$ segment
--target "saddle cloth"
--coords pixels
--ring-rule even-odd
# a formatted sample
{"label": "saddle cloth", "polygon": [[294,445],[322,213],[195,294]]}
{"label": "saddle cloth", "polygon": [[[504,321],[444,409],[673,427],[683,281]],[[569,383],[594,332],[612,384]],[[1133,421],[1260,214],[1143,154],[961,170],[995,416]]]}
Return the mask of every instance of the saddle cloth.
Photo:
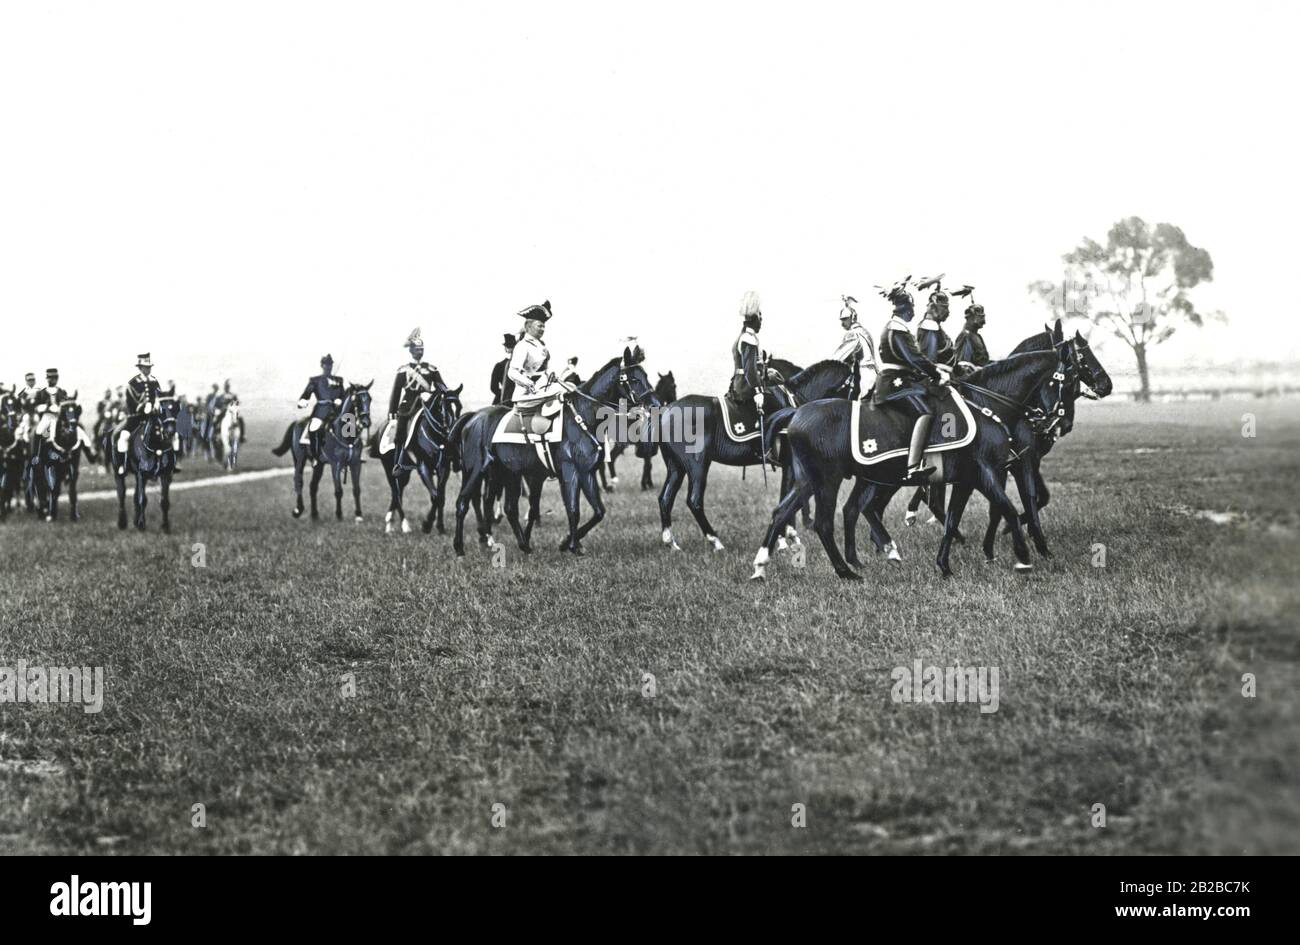
{"label": "saddle cloth", "polygon": [[[735,442],[746,442],[758,438],[761,434],[758,410],[751,397],[739,403],[725,395],[718,398],[722,425],[728,437]],[[764,397],[764,415],[769,416],[782,406],[769,388]],[[777,385],[786,397],[786,402],[792,404],[796,403],[789,391],[784,385]]]}
{"label": "saddle cloth", "polygon": [[[855,463],[869,466],[895,459],[906,458],[916,415],[904,408],[887,405],[878,407],[865,401],[856,405],[851,414],[850,444]],[[973,442],[977,426],[966,401],[953,388],[945,388],[945,396],[940,400],[930,432],[925,456],[963,448]]]}
{"label": "saddle cloth", "polygon": [[[564,405],[561,399],[557,398],[542,405],[540,410],[526,415],[521,415],[517,408],[512,408],[499,422],[493,434],[492,443],[506,443],[520,445],[535,445],[540,440],[549,443],[561,442],[564,434],[564,425],[562,413]],[[536,432],[542,425],[534,422],[545,420],[547,425],[544,432]],[[525,423],[536,424],[528,426],[528,434],[525,438]]]}

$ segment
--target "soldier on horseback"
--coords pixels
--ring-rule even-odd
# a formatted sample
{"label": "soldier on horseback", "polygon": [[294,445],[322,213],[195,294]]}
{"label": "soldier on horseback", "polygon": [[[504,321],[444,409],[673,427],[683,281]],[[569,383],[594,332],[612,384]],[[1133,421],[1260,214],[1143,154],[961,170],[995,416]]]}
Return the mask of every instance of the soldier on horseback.
{"label": "soldier on horseback", "polygon": [[874,374],[877,369],[874,344],[868,331],[860,322],[854,306],[857,300],[845,294],[842,298],[843,305],[839,314],[840,323],[845,333],[831,357],[852,366],[851,380],[853,385],[850,399],[857,400],[863,387],[861,375],[861,370],[864,366]]}
{"label": "soldier on horseback", "polygon": [[[228,378],[224,381],[219,403],[220,409],[223,415],[229,405],[238,403],[238,396],[232,391],[232,381]],[[244,419],[241,412],[235,421],[238,428],[240,441],[246,444],[247,440]]]}
{"label": "soldier on horseback", "polygon": [[411,355],[410,362],[400,367],[396,375],[390,399],[388,422],[381,443],[380,454],[396,447],[393,465],[393,474],[399,474],[411,468],[406,463],[409,440],[414,428],[410,421],[417,408],[435,391],[447,389],[438,369],[423,360],[424,347],[420,330],[417,326],[408,337],[406,345]]}
{"label": "soldier on horseback", "polygon": [[315,398],[310,420],[303,428],[299,443],[306,446],[309,459],[314,462],[321,456],[321,442],[326,424],[333,418],[334,411],[341,405],[344,391],[344,382],[341,377],[333,374],[333,358],[328,353],[319,360],[323,372],[310,378],[300,397],[298,404],[300,409],[306,408],[311,398]]}
{"label": "soldier on horseback", "polygon": [[987,365],[990,361],[987,348],[980,332],[985,323],[985,312],[983,306],[975,303],[973,296],[974,287],[968,285],[952,294],[961,297],[969,297],[969,304],[965,310],[965,326],[954,342],[954,353],[955,365],[968,371]]}
{"label": "soldier on horseback", "polygon": [[908,408],[917,415],[909,446],[907,481],[923,482],[935,471],[933,467],[924,465],[924,452],[933,418],[937,410],[936,387],[941,387],[947,383],[935,364],[920,351],[907,323],[914,317],[913,298],[906,288],[907,279],[882,293],[893,304],[893,314],[884,328],[878,350],[880,372],[876,380],[872,401],[877,407],[892,404]]}
{"label": "soldier on horseback", "polygon": [[493,405],[510,404],[514,385],[505,375],[518,337],[511,333],[503,333],[503,349],[506,356],[493,366],[490,382],[490,389],[493,396]]}
{"label": "soldier on horseback", "polygon": [[543,341],[546,323],[552,316],[551,306],[548,300],[539,305],[530,306],[516,314],[525,320],[524,332],[515,346],[505,376],[515,384],[514,402],[524,414],[537,408],[544,402],[567,389],[554,383],[554,376],[547,374],[550,353]]}
{"label": "soldier on horseback", "polygon": [[760,347],[758,334],[762,323],[761,303],[757,292],[749,291],[742,297],[740,312],[743,322],[741,331],[732,347],[733,371],[728,394],[735,403],[740,404],[751,397],[762,410],[762,391],[764,379],[763,353]]}
{"label": "soldier on horseback", "polygon": [[46,369],[46,386],[36,392],[33,398],[33,413],[35,421],[31,434],[30,448],[31,452],[31,465],[35,466],[39,464],[41,446],[49,435],[58,413],[59,406],[70,397],[58,383],[59,375],[58,369]]}
{"label": "soldier on horseback", "polygon": [[918,291],[932,288],[927,304],[925,318],[920,322],[916,335],[917,347],[926,358],[937,365],[949,365],[953,363],[953,343],[941,325],[949,316],[949,294],[941,288],[942,273],[938,276],[923,281],[917,285]]}
{"label": "soldier on horseback", "polygon": [[[117,469],[117,475],[125,475],[125,464],[130,448],[130,439],[133,432],[156,410],[158,398],[162,395],[160,383],[151,373],[152,367],[151,355],[147,352],[138,356],[136,366],[140,371],[127,382],[125,390],[125,416],[114,428],[113,437],[121,462]],[[173,434],[173,450],[179,454],[179,438]],[[179,467],[174,467],[172,472],[180,472]]]}

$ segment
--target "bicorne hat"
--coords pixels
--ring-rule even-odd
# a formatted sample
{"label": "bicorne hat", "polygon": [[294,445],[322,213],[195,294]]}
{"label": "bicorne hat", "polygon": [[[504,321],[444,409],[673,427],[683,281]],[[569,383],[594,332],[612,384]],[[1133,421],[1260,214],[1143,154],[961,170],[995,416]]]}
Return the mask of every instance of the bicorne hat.
{"label": "bicorne hat", "polygon": [[551,303],[547,300],[539,305],[531,305],[518,312],[516,316],[529,320],[536,320],[545,322],[552,317]]}

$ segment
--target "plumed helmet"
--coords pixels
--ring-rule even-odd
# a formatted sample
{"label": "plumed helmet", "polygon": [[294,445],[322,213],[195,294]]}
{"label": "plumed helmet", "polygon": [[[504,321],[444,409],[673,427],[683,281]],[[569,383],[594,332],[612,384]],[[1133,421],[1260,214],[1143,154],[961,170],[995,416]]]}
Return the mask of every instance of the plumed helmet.
{"label": "plumed helmet", "polygon": [[759,296],[757,292],[751,290],[745,293],[741,300],[739,313],[742,318],[746,318],[761,315],[761,305]]}

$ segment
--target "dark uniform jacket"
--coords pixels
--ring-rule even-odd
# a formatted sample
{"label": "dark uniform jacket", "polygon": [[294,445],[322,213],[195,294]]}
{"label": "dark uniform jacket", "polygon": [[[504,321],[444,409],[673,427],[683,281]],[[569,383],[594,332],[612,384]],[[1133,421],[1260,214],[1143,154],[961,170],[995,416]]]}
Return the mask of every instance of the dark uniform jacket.
{"label": "dark uniform jacket", "polygon": [[884,328],[877,351],[878,373],[873,393],[873,402],[878,405],[893,401],[911,398],[928,399],[931,393],[929,384],[938,382],[941,376],[936,365],[922,354],[906,323],[897,317],[891,317]]}
{"label": "dark uniform jacket", "polygon": [[314,397],[316,402],[313,407],[311,417],[325,419],[329,417],[337,406],[333,401],[342,399],[344,392],[344,383],[342,378],[333,374],[328,375],[322,374],[313,377],[309,380],[300,397],[301,401]]}
{"label": "dark uniform jacket", "polygon": [[492,370],[490,386],[493,397],[493,405],[508,404],[512,398],[514,385],[506,376],[506,370],[511,359],[507,357],[494,365]]}
{"label": "dark uniform jacket", "polygon": [[436,367],[422,361],[409,363],[398,369],[390,399],[389,413],[400,417],[410,412],[420,393],[428,391],[447,389]]}
{"label": "dark uniform jacket", "polygon": [[739,401],[752,396],[759,383],[759,364],[761,357],[758,335],[752,328],[744,327],[738,336],[732,347],[733,365],[733,374],[730,389],[733,398]]}
{"label": "dark uniform jacket", "polygon": [[53,386],[39,389],[33,401],[33,407],[38,415],[47,412],[51,412],[68,399],[68,394],[62,387]]}
{"label": "dark uniform jacket", "polygon": [[126,409],[129,418],[136,420],[144,416],[144,405],[154,402],[160,391],[160,385],[156,378],[151,376],[147,377],[142,374],[137,374],[128,381],[125,389]]}
{"label": "dark uniform jacket", "polygon": [[960,364],[966,363],[979,367],[986,365],[991,361],[983,338],[977,330],[965,329],[958,336],[954,343],[955,363]]}
{"label": "dark uniform jacket", "polygon": [[936,364],[953,364],[954,348],[952,341],[938,322],[927,317],[921,321],[916,334],[916,341],[918,349],[927,359]]}

